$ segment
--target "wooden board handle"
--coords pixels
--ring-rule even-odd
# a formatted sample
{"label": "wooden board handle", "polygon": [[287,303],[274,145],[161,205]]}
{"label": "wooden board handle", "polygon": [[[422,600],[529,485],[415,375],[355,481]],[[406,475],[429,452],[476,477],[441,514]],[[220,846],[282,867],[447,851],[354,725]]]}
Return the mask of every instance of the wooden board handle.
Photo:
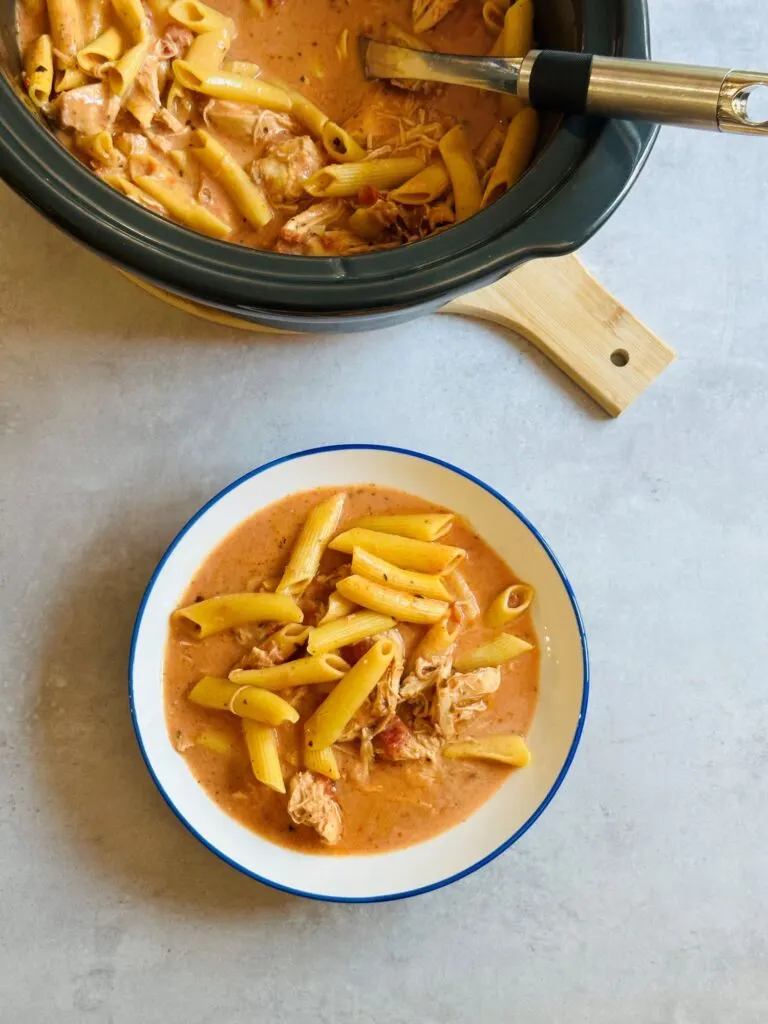
{"label": "wooden board handle", "polygon": [[675,358],[675,352],[640,322],[591,276],[575,256],[531,260],[491,286],[449,302],[440,312],[479,317],[512,328],[534,344],[611,415],[619,416]]}

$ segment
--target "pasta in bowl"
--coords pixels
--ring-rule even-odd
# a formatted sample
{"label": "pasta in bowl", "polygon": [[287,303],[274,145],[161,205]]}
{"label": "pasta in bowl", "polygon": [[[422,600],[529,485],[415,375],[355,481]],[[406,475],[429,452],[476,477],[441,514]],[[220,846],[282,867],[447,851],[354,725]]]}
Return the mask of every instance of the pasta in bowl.
{"label": "pasta in bowl", "polygon": [[132,708],[141,749],[158,786],[181,819],[208,846],[239,869],[277,887],[322,899],[357,900],[396,898],[445,884],[484,863],[523,833],[551,800],[575,753],[587,703],[586,645],[574,597],[549,549],[523,517],[497,493],[447,464],[401,450],[352,446],[298,454],[257,470],[218,495],[180,533],[153,576],[136,622],[130,665]]}

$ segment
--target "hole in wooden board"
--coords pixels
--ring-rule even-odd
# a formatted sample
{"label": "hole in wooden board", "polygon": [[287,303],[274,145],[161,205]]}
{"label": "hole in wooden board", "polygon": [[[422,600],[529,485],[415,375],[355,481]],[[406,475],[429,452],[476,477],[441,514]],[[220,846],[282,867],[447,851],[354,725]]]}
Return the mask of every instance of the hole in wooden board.
{"label": "hole in wooden board", "polygon": [[616,366],[621,368],[627,366],[630,360],[629,353],[623,349],[618,349],[611,353],[610,360]]}

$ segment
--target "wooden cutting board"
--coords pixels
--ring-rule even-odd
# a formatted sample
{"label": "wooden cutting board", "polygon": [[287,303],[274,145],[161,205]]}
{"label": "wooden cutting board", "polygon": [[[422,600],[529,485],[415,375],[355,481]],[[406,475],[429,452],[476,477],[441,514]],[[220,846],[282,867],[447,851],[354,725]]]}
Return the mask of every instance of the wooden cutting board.
{"label": "wooden cutting board", "polygon": [[575,255],[530,261],[492,285],[452,301],[441,312],[482,318],[515,330],[534,344],[612,416],[621,414],[675,358],[675,352],[639,321],[590,275]]}
{"label": "wooden cutting board", "polygon": [[[555,258],[532,260],[492,285],[450,302],[439,312],[485,319],[512,329],[533,343],[612,416],[619,416],[675,358],[675,353],[638,320],[589,274],[574,255]],[[272,333],[289,333],[255,325],[166,292],[132,276],[134,282],[157,297],[199,317],[237,328]]]}

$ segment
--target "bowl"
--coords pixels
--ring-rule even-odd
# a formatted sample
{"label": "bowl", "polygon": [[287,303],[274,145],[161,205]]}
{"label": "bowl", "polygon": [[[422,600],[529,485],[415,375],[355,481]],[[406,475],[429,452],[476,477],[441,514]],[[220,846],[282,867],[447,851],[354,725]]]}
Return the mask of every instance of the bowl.
{"label": "bowl", "polygon": [[[479,869],[517,841],[544,811],[559,788],[574,758],[584,723],[588,694],[588,663],[586,637],[576,599],[565,574],[541,534],[510,501],[471,474],[438,459],[412,451],[373,445],[347,445],[313,449],[284,457],[253,470],[221,491],[188,521],[166,551],[148,585],[136,618],[129,663],[130,706],[139,746],[154,781],[171,809],[200,841],[229,864],[257,880],[287,892],[327,901],[372,902],[412,896],[449,884]],[[163,695],[163,667],[169,617],[200,563],[241,522],[262,507],[302,489],[372,482],[406,491],[465,515],[484,539],[537,591],[534,618],[541,649],[539,704],[528,740],[533,760],[526,770],[512,773],[493,796],[461,824],[425,842],[393,852],[367,855],[304,854],[273,844],[232,819],[207,796],[172,745],[166,729]]]}
{"label": "bowl", "polygon": [[[13,32],[13,0],[0,0],[4,7],[0,41],[0,176],[25,199],[80,241],[149,284],[220,313],[269,328],[296,331],[344,331],[386,326],[435,310],[462,293],[489,284],[529,258],[571,252],[588,239],[621,202],[642,167],[658,132],[654,126],[571,116],[555,122],[530,171],[517,186],[485,211],[438,235],[399,249],[351,257],[302,257],[256,251],[204,237],[149,212],[107,186],[70,155],[23,102],[14,83],[19,73],[19,56]],[[649,57],[647,0],[537,0],[536,39],[541,45],[642,58]]]}

